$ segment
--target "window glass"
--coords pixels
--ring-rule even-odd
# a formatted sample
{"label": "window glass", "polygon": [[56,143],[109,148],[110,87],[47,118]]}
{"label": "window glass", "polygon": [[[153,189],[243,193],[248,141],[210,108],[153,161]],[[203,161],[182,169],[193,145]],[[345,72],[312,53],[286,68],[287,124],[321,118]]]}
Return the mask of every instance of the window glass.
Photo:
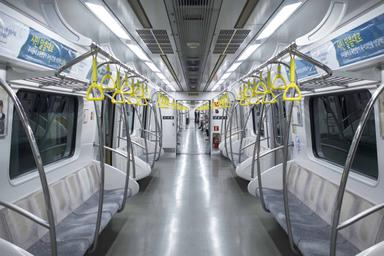
{"label": "window glass", "polygon": [[[130,130],[130,134],[132,134],[134,126],[134,113],[133,108],[130,104],[129,106],[126,106],[125,109],[127,110],[127,114],[128,122]],[[127,136],[125,122],[124,118],[124,114],[122,113],[121,112],[120,119],[120,124],[121,130],[122,132],[121,137],[125,138]],[[123,109],[122,107],[121,109]]]}
{"label": "window glass", "polygon": [[[312,132],[313,148],[316,157],[324,159],[341,166],[344,166],[350,146],[361,116],[364,109],[371,96],[368,90],[359,90],[361,91],[348,92],[341,94],[324,95],[312,97],[310,101],[311,109]],[[376,144],[375,123],[373,110],[372,111],[360,141],[352,167],[353,170],[371,178],[377,179],[378,175],[378,168]]]}
{"label": "window glass", "polygon": [[[78,102],[76,97],[64,95],[41,92],[19,90],[17,95],[26,112],[42,158],[43,164],[48,164],[62,159],[71,157],[74,154],[77,117]],[[14,109],[13,117],[11,147],[10,172],[11,179],[19,176],[36,168],[32,152],[18,114]]]}
{"label": "window glass", "polygon": [[[252,113],[253,119],[252,117],[253,123],[253,129],[255,134],[259,133],[258,132],[260,119],[261,109],[261,105],[257,105],[252,109]],[[265,134],[263,122],[262,121],[260,136],[263,137],[264,137]]]}
{"label": "window glass", "polygon": [[[274,136],[276,146],[284,144],[283,143],[283,132],[282,121],[284,121],[286,117],[286,113],[285,104],[283,103],[277,103],[272,105],[271,104],[272,114],[272,118],[274,130],[275,135]],[[283,109],[282,114],[280,108],[282,105]]]}

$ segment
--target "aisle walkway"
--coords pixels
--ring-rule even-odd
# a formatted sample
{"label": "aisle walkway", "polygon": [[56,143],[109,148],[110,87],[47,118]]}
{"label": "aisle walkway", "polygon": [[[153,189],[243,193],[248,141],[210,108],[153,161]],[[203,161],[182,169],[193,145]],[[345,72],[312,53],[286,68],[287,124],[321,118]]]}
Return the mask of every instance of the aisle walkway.
{"label": "aisle walkway", "polygon": [[178,142],[177,153],[182,154],[208,154],[210,149],[209,148],[209,141],[208,136],[205,136],[204,132],[196,127],[193,119],[192,121],[187,128],[188,129],[183,129],[179,135]]}
{"label": "aisle walkway", "polygon": [[157,163],[153,176],[145,182],[141,182],[141,192],[127,202],[127,206],[124,211],[115,217],[99,239],[102,243],[98,250],[98,255],[121,256],[125,255],[140,256],[236,256],[260,255],[264,256],[273,255],[290,255],[286,234],[270,216],[262,211],[257,199],[249,195],[246,190],[246,182],[234,177],[234,171],[230,163],[219,155],[212,156],[183,154],[175,158],[165,156]]}

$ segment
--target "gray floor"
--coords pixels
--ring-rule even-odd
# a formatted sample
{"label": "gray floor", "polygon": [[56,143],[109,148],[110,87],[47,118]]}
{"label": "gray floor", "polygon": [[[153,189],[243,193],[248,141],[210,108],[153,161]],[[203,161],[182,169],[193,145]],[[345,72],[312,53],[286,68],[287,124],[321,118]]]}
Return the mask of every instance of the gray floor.
{"label": "gray floor", "polygon": [[177,153],[180,154],[208,154],[210,149],[209,138],[205,135],[203,131],[199,129],[195,125],[194,121],[193,119],[191,124],[185,129],[181,130],[182,131],[178,134],[178,138]]}
{"label": "gray floor", "polygon": [[141,192],[133,198],[127,202],[127,206],[123,212],[115,216],[100,238],[101,242],[96,255],[136,255],[176,256],[225,255],[294,255],[290,252],[286,234],[268,214],[263,212],[257,199],[249,195],[246,190],[246,182],[234,177],[234,171],[229,162],[217,154],[213,156],[202,154],[182,154],[174,158],[166,156],[156,163],[154,173],[151,178],[141,182]]}

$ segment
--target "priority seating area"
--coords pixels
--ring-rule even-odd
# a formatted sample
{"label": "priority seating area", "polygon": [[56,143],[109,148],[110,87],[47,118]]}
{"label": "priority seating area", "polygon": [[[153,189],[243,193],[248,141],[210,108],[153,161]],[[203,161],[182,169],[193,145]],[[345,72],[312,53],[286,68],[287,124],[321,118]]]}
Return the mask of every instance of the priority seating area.
{"label": "priority seating area", "polygon": [[[303,167],[292,159],[287,166],[288,174],[289,208],[292,227],[293,239],[296,245],[303,255],[329,255],[330,247],[331,221],[335,199],[338,190],[338,186],[326,179]],[[340,256],[355,255],[359,252],[383,240],[384,238],[384,224],[383,211],[379,211],[363,219],[340,231],[338,237],[336,255]],[[286,230],[286,224],[282,189],[277,189],[277,187],[269,187],[268,184],[274,174],[281,176],[282,170],[282,165],[278,165],[267,171],[262,174],[265,184],[263,190],[266,207],[282,227]],[[341,212],[340,223],[373,206],[374,204],[350,191],[347,190],[344,195],[343,206]],[[256,178],[251,183],[248,188],[252,195],[254,190],[259,197]]]}
{"label": "priority seating area", "polygon": [[[96,161],[92,161],[72,174],[61,179],[55,182],[49,186],[56,227],[56,237],[58,249],[58,255],[84,255],[88,249],[92,244],[95,230],[99,196],[100,170],[100,163]],[[43,227],[13,211],[3,207],[0,211],[0,237],[28,251],[34,255],[51,255],[51,249],[48,229]],[[125,177],[125,173],[109,165],[105,165],[105,174],[104,199],[100,231],[101,232],[121,207],[123,199]],[[19,200],[14,204],[46,220],[46,208],[42,191],[38,190]],[[130,178],[127,197],[131,197],[137,193],[139,189],[139,185]]]}

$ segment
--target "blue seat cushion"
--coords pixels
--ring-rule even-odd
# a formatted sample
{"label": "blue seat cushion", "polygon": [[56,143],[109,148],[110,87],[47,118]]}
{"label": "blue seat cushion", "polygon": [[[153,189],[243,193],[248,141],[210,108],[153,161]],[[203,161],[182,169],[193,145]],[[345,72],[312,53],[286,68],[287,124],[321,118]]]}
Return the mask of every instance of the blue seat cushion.
{"label": "blue seat cushion", "polygon": [[[330,251],[330,240],[331,226],[290,192],[289,193],[289,206],[293,237],[294,242],[303,255],[310,256],[328,256]],[[263,190],[266,207],[286,232],[287,230],[283,201],[283,194],[282,190],[277,190],[264,188]],[[336,256],[349,256],[358,254],[359,250],[347,240],[343,238],[341,234],[338,234],[337,247]],[[259,196],[259,192],[257,189],[257,193]]]}
{"label": "blue seat cushion", "polygon": [[[99,193],[97,192],[77,208],[60,222],[56,226],[56,237],[58,249],[58,255],[63,255],[79,256],[84,255],[92,243],[95,230],[96,220],[98,205]],[[104,198],[103,209],[100,232],[104,229],[111,219],[121,206],[123,197],[123,189],[116,189],[114,190],[106,190],[104,193]],[[34,255],[45,256],[51,255],[49,232],[27,250]],[[128,196],[130,195],[130,191],[128,191]]]}

